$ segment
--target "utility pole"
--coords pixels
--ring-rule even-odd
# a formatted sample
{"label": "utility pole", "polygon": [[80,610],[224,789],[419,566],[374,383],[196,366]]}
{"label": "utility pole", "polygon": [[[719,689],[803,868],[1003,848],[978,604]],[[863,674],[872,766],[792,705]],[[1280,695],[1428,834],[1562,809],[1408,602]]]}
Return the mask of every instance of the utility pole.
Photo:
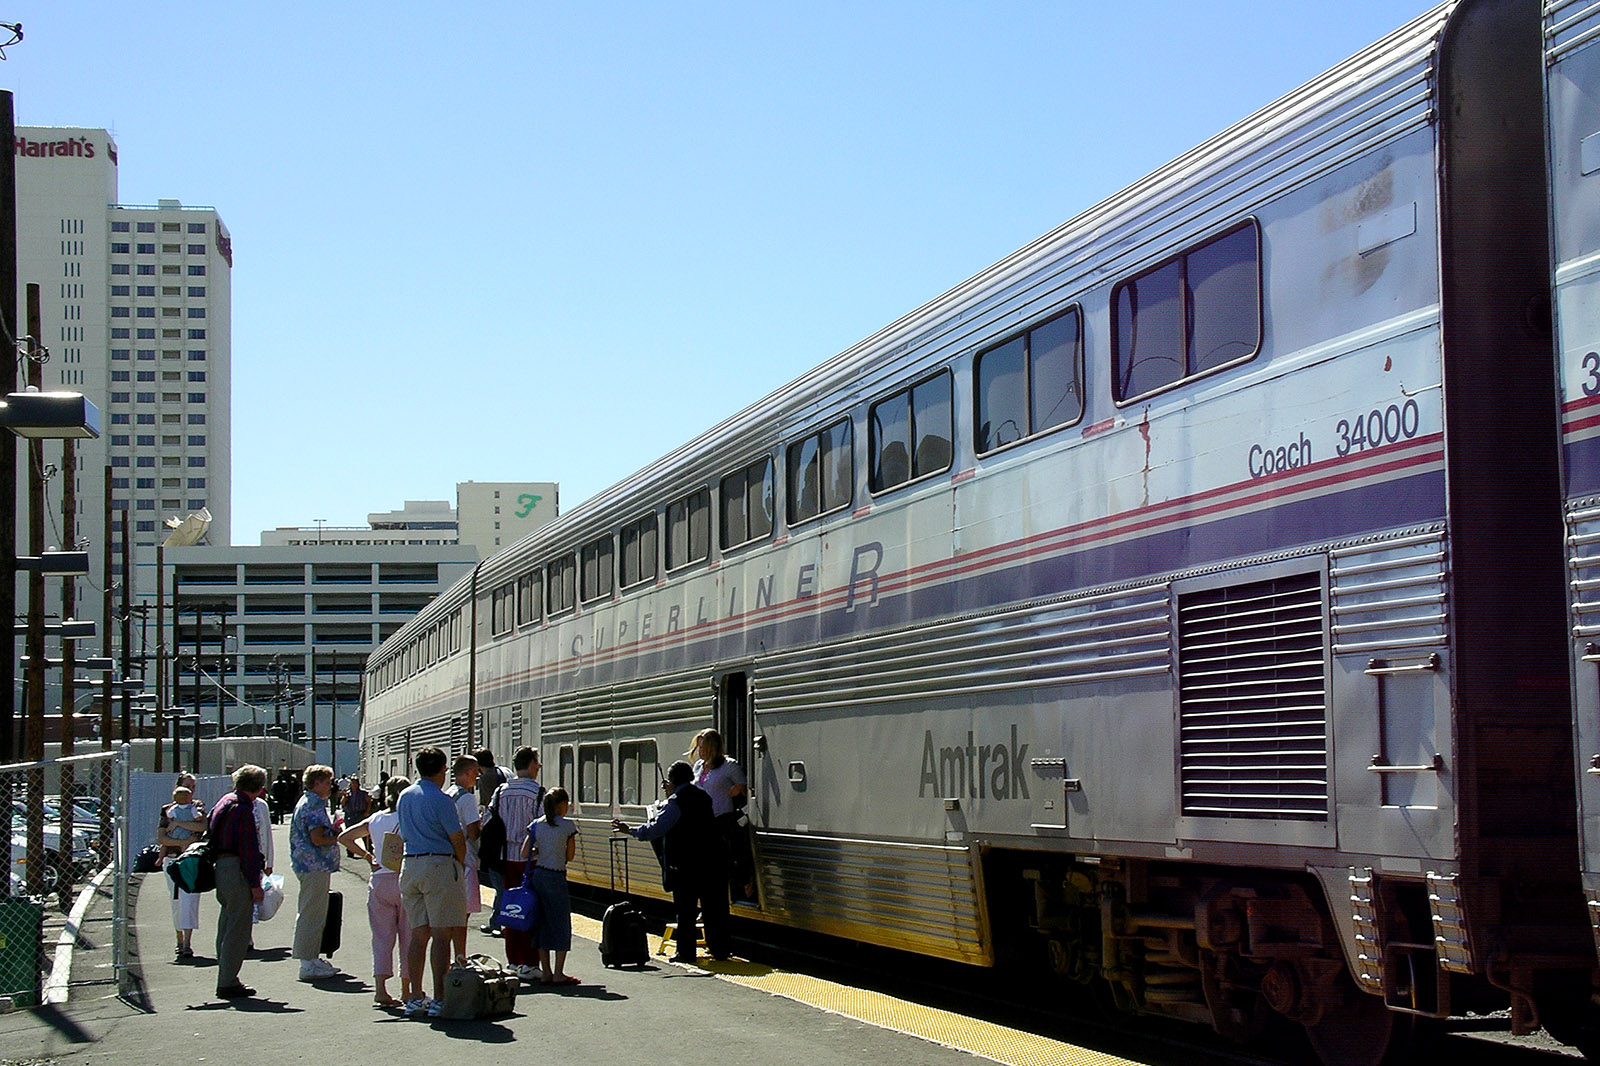
{"label": "utility pole", "polygon": [[[8,629],[8,646],[0,657],[0,765],[19,761],[15,680],[16,556],[17,439],[12,433],[0,431],[0,572],[0,620]],[[0,152],[0,342],[7,350],[0,359],[0,385],[9,393],[16,391],[17,321],[16,213],[15,158],[12,151]],[[13,93],[0,89],[0,136],[6,145],[15,144]],[[9,799],[10,788],[7,782],[0,790]],[[8,870],[10,849],[9,838],[6,845]]]}
{"label": "utility pole", "polygon": [[[158,544],[156,550],[156,598],[157,616],[156,655],[155,749],[153,770],[158,774],[163,772],[162,753],[162,741],[164,737],[164,710],[168,697],[166,683],[165,602],[164,545]],[[147,645],[145,655],[149,654]]]}
{"label": "utility pole", "polygon": [[[44,683],[46,670],[44,639],[44,575],[41,567],[29,570],[26,646],[29,658],[25,674],[25,686],[27,711],[25,760],[38,764],[44,757]],[[30,892],[41,894],[46,891],[43,801],[44,776],[42,769],[29,770],[26,804],[27,844],[27,884]],[[44,552],[43,443],[39,438],[28,441],[28,528],[30,555],[38,559]],[[26,285],[26,311],[28,327],[28,377],[30,386],[42,386],[42,366],[38,357],[38,338],[42,332],[41,289],[36,283]]]}
{"label": "utility pole", "polygon": [[[45,683],[44,610],[44,574],[42,568],[35,567],[28,572],[27,652],[29,659],[25,675],[27,710],[25,760],[39,763],[44,757],[44,707]],[[28,520],[29,554],[37,559],[44,553],[43,440],[35,438],[28,441]],[[42,365],[39,359],[38,338],[42,332],[41,290],[39,284],[31,283],[26,286],[26,309],[28,329],[28,380],[31,387],[42,388]],[[30,829],[30,841],[42,833],[42,825],[38,831]]]}
{"label": "utility pole", "polygon": [[339,699],[338,679],[339,661],[339,654],[336,650],[331,653],[331,701],[329,739],[329,758],[328,765],[333,765],[336,757],[336,745],[339,732],[338,721]]}
{"label": "utility pole", "polygon": [[317,732],[317,708],[316,653],[314,649],[310,652],[310,668],[308,674],[308,685],[310,705],[310,743],[313,761],[316,756]]}
{"label": "utility pole", "polygon": [[273,682],[274,728],[279,736],[283,736],[281,667],[280,656],[274,655],[271,660],[271,674]]}
{"label": "utility pole", "polygon": [[[219,741],[219,759],[222,759],[220,744],[225,732],[226,701],[228,693],[224,682],[228,673],[226,638],[226,619],[228,612],[225,605],[217,604],[219,623],[218,641],[217,698],[218,709],[217,718],[217,737]],[[225,762],[221,768],[222,772],[227,772]]]}
{"label": "utility pole", "polygon": [[[131,591],[133,583],[133,573],[131,563],[131,528],[127,509],[125,505],[120,512],[122,581],[120,628],[121,650],[121,677],[125,680],[131,676]],[[120,691],[121,705],[122,739],[125,744],[131,743],[131,696],[127,691]],[[141,680],[147,675],[141,659]]]}
{"label": "utility pole", "polygon": [[[67,630],[62,630],[61,735],[60,751],[63,758],[73,755],[75,750],[75,640]],[[77,550],[77,511],[75,442],[68,439],[63,441],[63,518],[62,549],[69,551]],[[61,859],[70,869],[73,843],[73,807],[76,797],[75,769],[72,763],[64,762],[59,771],[60,818],[59,841]],[[61,618],[63,623],[76,618],[76,580],[72,574],[63,577]]]}
{"label": "utility pole", "polygon": [[[103,550],[102,615],[102,652],[107,661],[111,660],[114,644],[112,631],[113,619],[113,583],[114,579],[112,538],[113,522],[112,500],[113,482],[112,468],[108,465],[104,467]],[[114,670],[103,671],[101,703],[101,749],[108,752],[112,746],[112,689]],[[109,813],[109,804],[102,803],[100,808]]]}

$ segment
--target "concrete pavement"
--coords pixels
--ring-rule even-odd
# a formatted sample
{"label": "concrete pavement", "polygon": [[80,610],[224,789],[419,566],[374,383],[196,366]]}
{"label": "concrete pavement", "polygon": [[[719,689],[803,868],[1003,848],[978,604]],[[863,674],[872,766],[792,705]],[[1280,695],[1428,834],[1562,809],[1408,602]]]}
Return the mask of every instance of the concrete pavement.
{"label": "concrete pavement", "polygon": [[[974,1055],[804,1004],[790,974],[782,988],[758,990],[748,986],[774,975],[770,968],[735,961],[710,969],[680,967],[658,957],[643,969],[605,970],[600,965],[592,920],[579,918],[568,970],[584,983],[561,989],[524,985],[513,1016],[481,1021],[415,1020],[373,1007],[365,870],[348,858],[332,884],[346,896],[343,945],[332,961],[345,972],[315,984],[298,982],[298,964],[289,957],[297,895],[296,878],[286,875],[286,903],[276,917],[256,927],[256,951],[246,961],[241,978],[259,991],[254,999],[226,1001],[215,998],[215,896],[204,897],[194,960],[174,961],[166,878],[160,874],[135,876],[140,995],[130,1005],[105,983],[76,985],[66,1006],[0,1016],[0,1064],[32,1061],[157,1066],[247,1057],[265,1062],[338,1061],[362,1064],[400,1055],[422,1062],[462,1054],[461,1040],[492,1044],[527,1043],[517,1054],[580,1056],[597,1061],[656,1062],[711,1053],[720,1060],[778,1066],[852,1066],[867,1061],[954,1066],[974,1063]],[[477,918],[469,935],[469,950],[503,958],[500,941],[477,933]],[[288,855],[286,832],[279,826],[278,855]],[[1063,1061],[1046,1047],[1035,1061]],[[1091,1052],[1083,1063],[1112,1062]]]}

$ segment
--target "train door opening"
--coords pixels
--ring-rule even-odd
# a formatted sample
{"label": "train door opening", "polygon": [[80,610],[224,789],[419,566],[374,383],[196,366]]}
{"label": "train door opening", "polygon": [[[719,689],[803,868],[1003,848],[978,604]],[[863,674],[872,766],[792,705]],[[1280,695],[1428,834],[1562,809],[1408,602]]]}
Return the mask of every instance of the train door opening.
{"label": "train door opening", "polygon": [[736,760],[749,774],[753,766],[753,754],[748,675],[742,671],[724,674],[719,680],[716,722],[724,741],[725,755]]}
{"label": "train door opening", "polygon": [[760,907],[754,856],[753,831],[764,822],[760,812],[760,801],[754,787],[760,776],[757,760],[760,753],[755,732],[748,672],[736,671],[721,675],[716,682],[716,726],[723,738],[725,756],[736,761],[745,772],[747,805],[736,827],[731,825],[726,828],[731,861],[730,898],[735,906]]}

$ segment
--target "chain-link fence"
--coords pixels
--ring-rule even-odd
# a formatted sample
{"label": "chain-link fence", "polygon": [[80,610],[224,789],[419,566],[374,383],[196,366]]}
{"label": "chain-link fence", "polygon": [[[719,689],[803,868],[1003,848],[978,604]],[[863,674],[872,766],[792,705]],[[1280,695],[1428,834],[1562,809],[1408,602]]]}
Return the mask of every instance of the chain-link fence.
{"label": "chain-link fence", "polygon": [[20,1008],[40,1005],[52,953],[44,941],[47,912],[53,907],[70,911],[80,889],[95,872],[113,865],[114,928],[113,959],[120,986],[126,973],[126,892],[124,872],[129,868],[122,813],[127,809],[128,758],[124,750],[0,767],[0,797],[10,809],[10,826],[5,853],[7,876],[0,888],[0,996]]}

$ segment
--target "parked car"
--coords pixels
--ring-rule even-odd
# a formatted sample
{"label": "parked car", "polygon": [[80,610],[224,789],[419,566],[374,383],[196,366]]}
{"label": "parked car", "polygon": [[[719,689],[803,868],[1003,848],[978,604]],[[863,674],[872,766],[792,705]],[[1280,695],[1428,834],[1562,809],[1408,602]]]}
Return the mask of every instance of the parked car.
{"label": "parked car", "polygon": [[[60,853],[61,843],[59,812],[47,806],[44,813],[43,841],[47,871],[45,882],[47,891],[55,891],[64,900],[70,896],[74,883],[82,876],[96,868],[98,863],[94,839],[86,829],[74,832],[70,861],[64,862]],[[28,824],[25,806],[14,801],[11,824],[11,873],[13,885],[27,883]]]}

